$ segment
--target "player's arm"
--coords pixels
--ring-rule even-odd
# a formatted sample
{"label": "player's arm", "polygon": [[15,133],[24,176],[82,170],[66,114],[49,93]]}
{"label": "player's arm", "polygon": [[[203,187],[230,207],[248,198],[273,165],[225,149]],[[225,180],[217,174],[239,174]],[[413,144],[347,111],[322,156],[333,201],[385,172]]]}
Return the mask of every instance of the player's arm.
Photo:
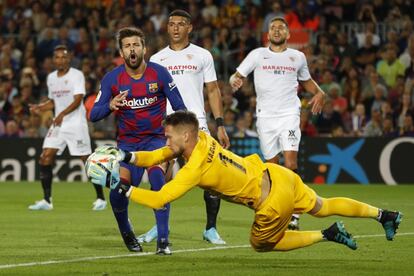
{"label": "player's arm", "polygon": [[29,104],[29,109],[31,113],[35,114],[39,114],[44,111],[51,110],[54,108],[54,101],[51,99],[49,99],[45,101],[38,104]]}
{"label": "player's arm", "polygon": [[185,110],[187,109],[184,103],[180,93],[169,72],[164,67],[160,67],[159,76],[163,84],[163,91],[168,99],[174,111],[181,110]]}
{"label": "player's arm", "polygon": [[177,157],[174,154],[169,147],[162,147],[162,148],[152,151],[143,151],[131,152],[131,156],[129,160],[127,158],[128,153],[125,154],[125,162],[127,162],[139,167],[150,167],[154,165],[162,164],[164,162],[169,161]]}
{"label": "player's arm", "polygon": [[49,96],[48,94],[49,99],[42,102],[38,104],[29,104],[29,109],[31,113],[36,114],[40,114],[41,112],[54,109],[54,102],[52,98],[51,90],[50,89],[49,83],[50,73],[47,77],[47,80],[46,80],[49,92]]}
{"label": "player's arm", "polygon": [[235,92],[242,87],[243,83],[243,81],[256,67],[258,51],[257,50],[252,50],[241,63],[237,68],[235,73],[231,75],[229,79],[229,83],[233,90],[233,92]]}
{"label": "player's arm", "polygon": [[97,96],[93,107],[90,113],[89,119],[93,122],[98,121],[108,116],[111,112],[119,109],[119,107],[123,105],[122,102],[126,97],[128,93],[120,93],[112,98],[111,86],[108,75],[106,75],[101,82],[101,86]]}
{"label": "player's arm", "polygon": [[232,88],[233,92],[235,92],[242,87],[243,83],[243,81],[245,78],[245,77],[241,75],[237,70],[235,73],[230,76],[229,83]]}
{"label": "player's arm", "polygon": [[228,136],[224,127],[223,112],[222,98],[220,90],[218,86],[217,81],[214,81],[206,83],[208,100],[217,125],[217,133],[218,139],[221,145],[226,149],[230,147],[230,142]]}
{"label": "player's arm", "polygon": [[69,114],[78,108],[82,102],[84,94],[75,94],[74,97],[74,101],[56,116],[53,123],[55,124],[53,125],[61,125],[62,122],[64,117],[65,116]]}
{"label": "player's arm", "polygon": [[311,78],[311,79],[304,81],[300,81],[301,85],[303,86],[305,90],[313,94],[314,95],[310,101],[309,100],[309,104],[313,106],[312,107],[311,112],[314,114],[320,113],[324,104],[325,98],[325,94],[324,92],[315,81]]}
{"label": "player's arm", "polygon": [[103,154],[110,155],[114,155],[118,161],[122,161],[123,162],[132,164],[139,167],[149,167],[160,164],[178,157],[178,156],[174,154],[170,148],[166,146],[152,151],[141,151],[131,152],[112,146],[105,145],[97,148],[95,151]]}
{"label": "player's arm", "polygon": [[127,192],[126,191],[126,196],[131,200],[137,203],[144,205],[153,209],[159,209],[164,207],[164,205],[175,200],[179,198],[200,182],[201,172],[199,168],[194,169],[184,166],[177,174],[174,179],[164,185],[161,190],[156,192],[131,186]]}
{"label": "player's arm", "polygon": [[298,70],[298,79],[300,83],[304,88],[307,91],[313,94],[313,96],[309,103],[312,107],[311,112],[314,114],[320,113],[324,104],[325,98],[325,94],[319,86],[312,78],[309,71],[307,61],[305,55],[300,52],[299,57],[302,63]]}

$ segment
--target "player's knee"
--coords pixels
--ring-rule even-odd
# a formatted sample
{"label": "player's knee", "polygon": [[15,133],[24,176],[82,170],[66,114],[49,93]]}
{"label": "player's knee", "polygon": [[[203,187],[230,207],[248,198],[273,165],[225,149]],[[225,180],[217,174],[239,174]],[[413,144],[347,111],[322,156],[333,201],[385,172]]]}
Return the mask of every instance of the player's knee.
{"label": "player's knee", "polygon": [[274,250],[274,247],[270,245],[263,245],[251,244],[252,247],[256,252],[261,253],[272,251]]}
{"label": "player's knee", "polygon": [[320,212],[324,204],[324,198],[322,198],[318,196],[316,199],[315,206],[308,212],[309,214],[317,217],[321,217],[325,215],[321,213],[323,212]]}
{"label": "player's knee", "polygon": [[273,243],[268,242],[264,241],[260,241],[255,237],[251,236],[250,238],[250,242],[251,246],[255,251],[260,253],[272,251],[274,250],[275,244]]}
{"label": "player's knee", "polygon": [[53,161],[53,155],[47,152],[43,152],[40,156],[39,163],[41,165],[51,165]]}

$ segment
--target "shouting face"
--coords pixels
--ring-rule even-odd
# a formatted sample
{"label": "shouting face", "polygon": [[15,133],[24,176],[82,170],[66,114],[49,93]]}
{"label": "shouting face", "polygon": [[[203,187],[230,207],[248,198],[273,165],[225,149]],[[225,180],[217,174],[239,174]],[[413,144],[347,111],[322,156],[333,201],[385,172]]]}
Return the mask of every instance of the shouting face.
{"label": "shouting face", "polygon": [[120,50],[120,54],[121,56],[124,60],[126,65],[132,69],[136,69],[142,64],[146,50],[141,40],[138,36],[133,36],[131,37],[127,37],[122,39],[122,47]]}

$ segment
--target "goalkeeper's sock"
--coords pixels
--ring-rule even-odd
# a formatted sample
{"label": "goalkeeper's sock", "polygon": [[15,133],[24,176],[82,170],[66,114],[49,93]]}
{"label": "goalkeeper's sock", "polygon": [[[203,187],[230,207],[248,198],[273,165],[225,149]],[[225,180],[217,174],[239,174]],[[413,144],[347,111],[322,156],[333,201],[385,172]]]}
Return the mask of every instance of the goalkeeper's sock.
{"label": "goalkeeper's sock", "polygon": [[[321,231],[285,231],[283,236],[276,244],[273,249],[275,251],[286,251],[305,247],[324,240],[323,236]],[[263,251],[268,251],[272,250],[270,246],[265,247]]]}
{"label": "goalkeeper's sock", "polygon": [[220,204],[220,198],[216,196],[211,194],[207,191],[204,191],[204,199],[206,206],[207,217],[206,230],[207,230],[213,227],[216,228],[216,224],[218,212],[219,212]]}
{"label": "goalkeeper's sock", "polygon": [[361,202],[348,198],[340,197],[334,198],[322,199],[323,203],[321,209],[313,216],[320,217],[324,217],[332,215],[338,215],[350,217],[354,217],[373,218],[377,219],[379,211],[379,209],[368,204]]}
{"label": "goalkeeper's sock", "polygon": [[52,187],[51,189],[52,184],[53,174],[53,169],[51,165],[40,165],[40,178],[44,195],[44,199],[49,203],[51,203],[51,200],[50,202]]}
{"label": "goalkeeper's sock", "polygon": [[[115,190],[111,190],[110,193],[110,201],[113,213],[117,221],[120,232],[123,233],[127,232],[127,233],[132,231],[132,228],[129,222],[128,217],[128,205],[129,201],[127,197],[126,198],[123,194],[117,193],[119,192]],[[126,183],[128,182],[122,179],[121,180],[122,183]]]}
{"label": "goalkeeper's sock", "polygon": [[[154,211],[156,219],[158,234],[158,241],[163,239],[168,241],[169,221],[170,204],[166,204],[163,209],[155,210]],[[157,166],[149,169],[148,174],[149,180],[151,184],[151,190],[155,191],[159,191],[165,183],[165,176],[162,169]]]}

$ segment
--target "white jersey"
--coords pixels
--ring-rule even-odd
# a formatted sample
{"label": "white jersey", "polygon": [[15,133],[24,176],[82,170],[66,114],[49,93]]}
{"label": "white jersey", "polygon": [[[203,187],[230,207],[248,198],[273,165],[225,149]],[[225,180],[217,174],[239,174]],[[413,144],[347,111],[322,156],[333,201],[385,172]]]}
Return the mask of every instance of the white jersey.
{"label": "white jersey", "polygon": [[[174,51],[168,46],[152,56],[149,61],[157,63],[166,68],[172,76],[174,81],[177,86],[185,104],[187,109],[195,113],[200,120],[206,118],[204,107],[204,97],[203,93],[204,83],[212,82],[217,80],[213,58],[210,52],[203,48],[190,43],[187,47],[179,51]],[[168,114],[174,112],[168,102],[167,111]]]}
{"label": "white jersey", "polygon": [[[48,75],[47,79],[48,93],[48,97],[54,101],[54,114],[56,116],[69,106],[74,100],[74,95],[80,94],[85,95],[85,78],[82,72],[74,68],[70,68],[68,72],[63,76],[58,77],[57,71],[54,71]],[[78,124],[87,124],[85,108],[82,101],[79,107],[64,117],[61,127],[62,132],[63,130],[77,129]]]}
{"label": "white jersey", "polygon": [[251,51],[238,67],[237,70],[244,78],[254,70],[254,82],[257,98],[257,104],[256,111],[257,117],[276,117],[296,114],[300,114],[301,103],[297,95],[298,85],[298,80],[303,81],[311,79],[305,56],[302,52],[289,48],[282,52],[278,53],[272,51],[267,47],[261,47]]}

